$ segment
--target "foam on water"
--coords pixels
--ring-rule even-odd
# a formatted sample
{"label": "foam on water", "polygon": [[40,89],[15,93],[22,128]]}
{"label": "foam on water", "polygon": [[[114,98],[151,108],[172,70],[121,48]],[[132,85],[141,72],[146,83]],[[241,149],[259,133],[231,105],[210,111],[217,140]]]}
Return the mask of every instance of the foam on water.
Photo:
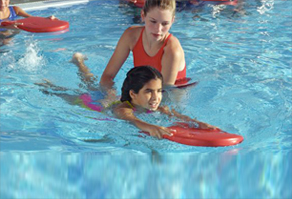
{"label": "foam on water", "polygon": [[32,39],[28,39],[30,40],[26,40],[25,45],[25,51],[23,56],[18,60],[16,64],[23,69],[33,72],[40,71],[42,67],[43,66],[45,65],[45,61],[43,57],[40,52],[37,42]]}

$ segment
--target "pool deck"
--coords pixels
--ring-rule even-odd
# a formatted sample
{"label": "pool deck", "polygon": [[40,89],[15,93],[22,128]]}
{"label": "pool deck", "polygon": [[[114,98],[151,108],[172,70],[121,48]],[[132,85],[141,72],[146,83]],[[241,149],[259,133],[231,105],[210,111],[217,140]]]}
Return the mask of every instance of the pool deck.
{"label": "pool deck", "polygon": [[37,10],[48,9],[46,8],[53,7],[70,6],[83,3],[88,3],[90,0],[51,0],[13,0],[9,3],[12,5],[16,5],[20,7],[26,11]]}

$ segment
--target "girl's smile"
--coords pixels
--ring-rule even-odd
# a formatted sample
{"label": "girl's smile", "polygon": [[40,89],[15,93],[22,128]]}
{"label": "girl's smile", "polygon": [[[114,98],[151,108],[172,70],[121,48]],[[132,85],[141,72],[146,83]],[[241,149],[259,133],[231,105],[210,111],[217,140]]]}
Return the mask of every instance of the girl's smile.
{"label": "girl's smile", "polygon": [[162,99],[162,81],[159,79],[152,79],[142,87],[142,88],[138,93],[134,93],[134,91],[132,90],[130,91],[130,95],[132,99],[132,104],[136,106],[139,106],[148,110],[152,110],[153,111],[157,110],[159,106]]}

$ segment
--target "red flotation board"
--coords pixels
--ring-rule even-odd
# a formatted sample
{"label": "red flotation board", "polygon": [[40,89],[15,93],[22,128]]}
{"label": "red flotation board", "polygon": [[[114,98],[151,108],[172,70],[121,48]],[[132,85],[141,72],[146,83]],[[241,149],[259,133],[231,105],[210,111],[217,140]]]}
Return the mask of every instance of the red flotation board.
{"label": "red flotation board", "polygon": [[131,3],[132,3],[137,7],[142,8],[144,6],[145,0],[126,0]]}
{"label": "red flotation board", "polygon": [[[194,146],[215,147],[231,146],[234,145],[241,143],[244,139],[242,136],[221,131],[220,129],[203,129],[191,127],[186,123],[182,123],[180,122],[168,128],[172,130],[176,130],[176,132],[173,132],[173,136],[163,135],[163,138],[168,139],[168,140],[182,144]],[[145,132],[141,132],[147,134],[149,135],[149,133]]]}
{"label": "red flotation board", "polygon": [[196,85],[197,84],[199,83],[191,80],[193,79],[186,77],[186,78],[177,80],[176,81],[174,86],[177,88],[183,88]]}
{"label": "red flotation board", "polygon": [[29,18],[25,18],[13,21],[3,21],[1,24],[1,26],[5,26],[15,24],[20,24],[16,26],[19,27],[17,28],[30,32],[40,33],[49,32],[55,32],[65,30],[69,28],[69,24],[67,21],[63,21],[58,19],[52,19],[41,17],[27,17]]}

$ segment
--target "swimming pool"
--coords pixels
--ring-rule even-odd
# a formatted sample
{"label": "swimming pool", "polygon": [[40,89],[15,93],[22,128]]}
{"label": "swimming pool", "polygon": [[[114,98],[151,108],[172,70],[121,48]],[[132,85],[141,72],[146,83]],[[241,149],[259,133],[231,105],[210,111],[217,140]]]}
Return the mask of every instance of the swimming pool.
{"label": "swimming pool", "polygon": [[[140,135],[137,129],[120,120],[104,121],[105,115],[71,105],[56,96],[45,95],[35,83],[40,82],[45,78],[58,85],[73,89],[81,89],[76,67],[68,62],[74,52],[83,52],[89,59],[86,63],[91,69],[93,73],[100,76],[108,61],[122,32],[129,26],[139,21],[138,10],[116,0],[108,1],[99,0],[64,8],[51,8],[40,11],[30,11],[32,15],[47,16],[53,14],[59,18],[70,22],[70,31],[63,34],[36,34],[21,32],[8,45],[0,47],[1,93],[0,99],[1,105],[1,175],[0,198],[291,198],[291,134],[292,130],[291,117],[292,103],[291,46],[292,30],[291,1],[269,0],[245,1],[243,14],[234,13],[231,7],[205,5],[189,8],[180,8],[171,31],[180,40],[185,51],[188,71],[186,75],[199,82],[197,86],[186,89],[178,108],[186,114],[220,127],[228,132],[242,135],[245,139],[243,143],[230,147],[211,148],[205,147],[192,147]],[[127,70],[132,67],[132,57],[130,57],[116,78],[118,90]],[[154,123],[164,124],[169,122],[155,114],[151,119],[149,115],[141,115]]]}

